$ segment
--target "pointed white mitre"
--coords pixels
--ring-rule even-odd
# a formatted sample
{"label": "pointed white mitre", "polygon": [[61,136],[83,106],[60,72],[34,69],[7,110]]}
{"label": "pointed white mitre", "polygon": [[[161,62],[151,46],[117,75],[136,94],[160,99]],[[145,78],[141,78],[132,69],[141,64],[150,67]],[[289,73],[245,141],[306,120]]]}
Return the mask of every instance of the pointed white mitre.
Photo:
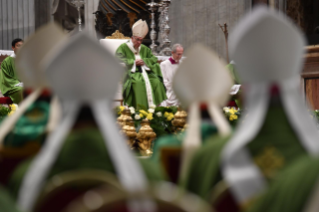
{"label": "pointed white mitre", "polygon": [[280,95],[286,114],[294,114],[287,117],[291,125],[295,131],[303,147],[310,153],[317,154],[319,150],[319,145],[318,141],[319,134],[307,111],[303,101],[300,96],[300,90],[298,80],[303,63],[304,46],[306,45],[305,39],[299,29],[292,24],[284,15],[277,11],[271,10],[266,7],[258,7],[243,18],[234,29],[229,38],[230,57],[236,62],[237,71],[243,83],[247,85],[248,90],[245,93],[245,105],[249,115],[245,117],[245,121],[240,123],[235,134],[227,144],[222,153],[223,169],[223,175],[229,185],[234,196],[239,203],[243,204],[262,192],[266,187],[267,183],[259,169],[254,163],[249,152],[245,147],[260,131],[266,115],[270,98],[270,89],[274,82],[279,87]]}
{"label": "pointed white mitre", "polygon": [[30,36],[19,51],[17,55],[16,61],[17,73],[19,77],[22,81],[26,87],[30,87],[34,88],[41,87],[48,87],[44,71],[39,64],[50,50],[65,38],[66,40],[68,36],[64,34],[62,29],[57,24],[52,22],[42,27],[36,31],[36,33]]}
{"label": "pointed white mitre", "polygon": [[132,27],[133,36],[135,36],[143,38],[146,36],[149,30],[148,26],[146,21],[142,21],[141,19],[139,20],[135,23],[134,24]]}
{"label": "pointed white mitre", "polygon": [[117,89],[117,85],[121,78],[124,72],[124,68],[120,66],[120,62],[108,51],[84,33],[75,36],[68,42],[62,43],[50,52],[50,54],[43,60],[42,65],[45,70],[53,90],[60,98],[70,100],[92,101],[99,99],[111,99],[114,95]]}
{"label": "pointed white mitre", "polygon": [[275,82],[287,79],[300,73],[304,59],[304,48],[306,44],[304,37],[299,29],[286,17],[282,14],[264,7],[257,7],[253,12],[241,20],[234,29],[229,38],[229,46],[230,56],[236,63],[236,68],[244,83],[247,82]]}
{"label": "pointed white mitre", "polygon": [[200,44],[196,44],[186,52],[187,57],[179,67],[173,79],[173,90],[183,107],[189,107],[189,116],[188,121],[189,125],[186,137],[183,143],[183,151],[181,177],[183,178],[187,172],[189,162],[195,150],[201,145],[200,122],[199,103],[203,102],[207,103],[210,114],[216,125],[220,134],[225,135],[230,134],[230,128],[226,120],[219,107],[225,104],[229,96],[229,91],[232,85],[232,81],[228,70],[225,68],[226,64],[213,52]]}
{"label": "pointed white mitre", "polygon": [[52,23],[40,28],[32,35],[28,38],[18,53],[15,61],[16,69],[19,79],[23,82],[25,87],[33,88],[34,92],[31,94],[19,104],[19,110],[9,117],[5,119],[3,123],[0,128],[0,144],[6,135],[11,131],[15,124],[18,120],[24,113],[27,109],[38,97],[41,93],[42,87],[47,87],[46,78],[43,70],[39,66],[40,61],[42,61],[43,57],[50,51],[52,47],[61,41],[65,36],[62,30],[56,24]]}
{"label": "pointed white mitre", "polygon": [[[145,191],[147,184],[143,171],[127,146],[124,138],[119,133],[112,111],[109,107],[117,88],[118,84],[122,77],[124,70],[117,59],[113,55],[84,33],[80,33],[71,38],[73,40],[66,40],[57,44],[45,57],[39,65],[47,71],[45,72],[52,89],[59,97],[64,110],[63,117],[56,130],[48,136],[44,146],[34,160],[23,180],[19,195],[18,201],[20,208],[26,211],[32,211],[46,178],[58,155],[65,139],[75,122],[78,112],[83,104],[89,104],[102,135],[115,168],[119,179],[124,187],[129,191]],[[143,210],[150,211],[144,208]]]}
{"label": "pointed white mitre", "polygon": [[173,80],[173,86],[174,92],[177,96],[183,107],[188,107],[194,102],[213,102],[220,106],[224,105],[229,98],[228,94],[232,84],[231,77],[224,61],[220,59],[215,53],[201,44],[196,44],[188,49],[186,53],[187,57],[180,65],[177,70]]}

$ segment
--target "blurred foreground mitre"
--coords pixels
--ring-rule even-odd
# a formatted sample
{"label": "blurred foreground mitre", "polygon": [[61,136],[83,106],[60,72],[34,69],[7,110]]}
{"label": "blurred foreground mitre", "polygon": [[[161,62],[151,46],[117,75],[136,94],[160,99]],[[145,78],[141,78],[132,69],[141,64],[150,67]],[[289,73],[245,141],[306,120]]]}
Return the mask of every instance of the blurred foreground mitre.
{"label": "blurred foreground mitre", "polygon": [[133,36],[135,36],[143,38],[146,36],[149,30],[146,21],[142,21],[141,19],[137,21],[132,27]]}

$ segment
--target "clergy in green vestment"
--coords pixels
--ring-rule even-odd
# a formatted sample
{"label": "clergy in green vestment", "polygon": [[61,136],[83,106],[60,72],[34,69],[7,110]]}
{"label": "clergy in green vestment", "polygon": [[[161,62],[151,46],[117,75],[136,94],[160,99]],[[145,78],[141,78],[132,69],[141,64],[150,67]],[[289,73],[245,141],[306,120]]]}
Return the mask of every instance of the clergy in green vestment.
{"label": "clergy in green vestment", "polygon": [[8,57],[1,63],[0,82],[0,89],[3,95],[6,96],[10,97],[13,102],[14,103],[19,104],[23,99],[23,84],[18,78],[16,73],[15,62],[15,58],[16,54],[19,49],[23,44],[23,40],[18,38],[12,41],[12,48],[14,51],[14,53]]}
{"label": "clergy in green vestment", "polygon": [[132,28],[133,34],[132,38],[127,42],[119,46],[115,54],[125,63],[127,71],[123,83],[123,94],[124,104],[135,107],[136,108],[140,105],[148,108],[152,105],[159,105],[163,100],[167,99],[165,87],[163,83],[162,75],[159,64],[157,62],[157,58],[154,56],[149,48],[142,44],[143,38],[147,35],[148,31],[148,27],[146,22],[139,20],[134,24]]}
{"label": "clergy in green vestment", "polygon": [[287,211],[292,212],[298,212],[302,211],[307,212],[313,212],[319,210],[318,206],[319,178],[319,158],[311,156],[305,156],[294,163],[290,168],[286,170],[277,177],[274,182],[266,192],[257,200],[255,205],[247,211],[252,212],[266,211],[277,212]]}

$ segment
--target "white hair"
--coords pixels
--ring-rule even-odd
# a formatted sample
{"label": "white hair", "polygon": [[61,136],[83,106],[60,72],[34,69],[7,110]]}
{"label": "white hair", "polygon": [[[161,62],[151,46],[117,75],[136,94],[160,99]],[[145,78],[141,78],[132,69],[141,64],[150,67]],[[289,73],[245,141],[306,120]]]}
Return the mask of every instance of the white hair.
{"label": "white hair", "polygon": [[172,52],[174,52],[175,53],[178,47],[179,48],[183,48],[183,46],[182,45],[177,43],[178,44],[174,44],[172,48]]}

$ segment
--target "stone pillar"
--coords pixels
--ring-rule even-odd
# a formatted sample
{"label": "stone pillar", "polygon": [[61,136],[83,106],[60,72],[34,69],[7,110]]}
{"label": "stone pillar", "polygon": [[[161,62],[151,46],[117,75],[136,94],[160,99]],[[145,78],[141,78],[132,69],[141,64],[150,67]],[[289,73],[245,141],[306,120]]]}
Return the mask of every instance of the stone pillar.
{"label": "stone pillar", "polygon": [[85,9],[85,30],[90,32],[89,33],[93,36],[96,37],[95,22],[95,16],[96,15],[92,14],[98,10],[99,3],[99,0],[86,0]]}
{"label": "stone pillar", "polygon": [[0,3],[0,50],[11,50],[11,43],[13,39],[18,38],[26,39],[29,35],[33,33],[35,29],[35,4],[34,0],[1,0]]}
{"label": "stone pillar", "polygon": [[52,5],[52,0],[34,0],[35,4],[35,29],[36,29],[52,21],[51,9]]}
{"label": "stone pillar", "polygon": [[252,1],[250,0],[177,0],[173,0],[170,5],[170,28],[171,26],[170,39],[172,44],[179,43],[183,45],[186,49],[195,43],[199,42],[207,46],[216,51],[220,58],[226,59],[226,51],[224,34],[217,24],[222,24],[227,23],[230,34],[237,21],[244,15],[245,12],[250,10]]}

